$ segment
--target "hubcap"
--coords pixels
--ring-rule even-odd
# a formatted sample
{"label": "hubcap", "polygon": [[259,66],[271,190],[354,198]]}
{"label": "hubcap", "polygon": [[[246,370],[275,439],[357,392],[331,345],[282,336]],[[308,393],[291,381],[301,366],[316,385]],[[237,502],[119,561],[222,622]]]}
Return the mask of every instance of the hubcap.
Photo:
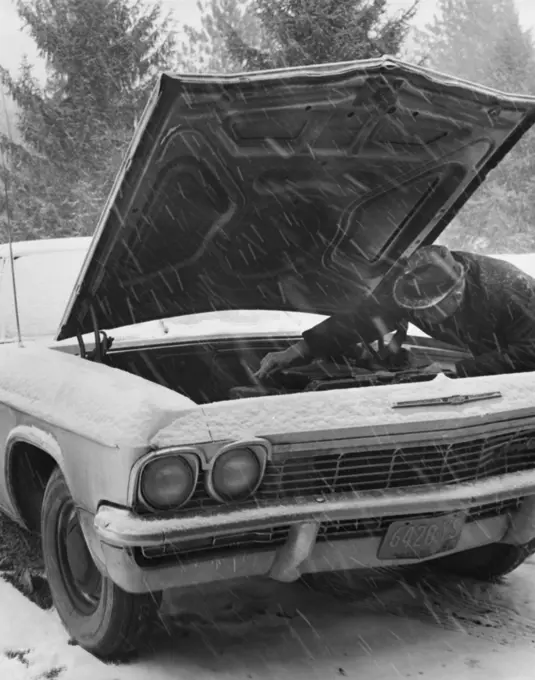
{"label": "hubcap", "polygon": [[64,506],[59,518],[57,530],[57,547],[63,581],[72,602],[81,614],[91,614],[98,605],[102,584],[102,577],[95,564],[90,554],[73,504],[69,503]]}

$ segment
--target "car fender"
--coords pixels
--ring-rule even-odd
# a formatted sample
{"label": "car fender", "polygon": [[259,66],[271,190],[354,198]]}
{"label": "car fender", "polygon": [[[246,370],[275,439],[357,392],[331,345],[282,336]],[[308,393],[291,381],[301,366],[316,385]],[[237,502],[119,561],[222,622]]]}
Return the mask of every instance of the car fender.
{"label": "car fender", "polygon": [[53,458],[59,467],[63,469],[63,457],[60,445],[57,440],[51,433],[33,425],[17,425],[9,434],[5,444],[6,452],[6,469],[9,468],[12,451],[14,444],[21,442],[25,442],[34,446],[42,450]]}
{"label": "car fender", "polygon": [[[18,425],[10,433],[5,444],[5,478],[10,514],[18,524],[25,527],[25,523],[18,508],[12,483],[11,469],[15,455],[14,450],[15,445],[22,442],[32,445],[51,457],[56,463],[67,481],[67,485],[71,488],[61,446],[53,434],[33,425]],[[86,510],[79,508],[79,519],[86,541],[87,545],[92,557],[102,574],[106,576],[107,572],[101,546],[93,526],[94,515]]]}
{"label": "car fender", "polygon": [[[105,365],[41,347],[34,346],[25,348],[9,347],[0,348],[0,401],[12,412],[24,415],[24,419],[53,432],[61,430],[106,447],[123,448],[146,446],[154,434],[174,420],[182,411],[196,408],[196,404],[189,399],[169,389],[140,377]],[[6,434],[0,431],[0,436],[3,440]],[[19,414],[15,419],[22,424]]]}
{"label": "car fender", "polygon": [[8,510],[12,517],[19,523],[24,524],[19,511],[15,498],[15,491],[13,485],[11,472],[15,455],[14,450],[16,444],[23,442],[31,445],[48,455],[52,458],[64,474],[63,456],[60,445],[56,439],[51,433],[33,425],[23,425],[15,426],[10,432],[5,443],[4,466],[4,479],[6,490]]}

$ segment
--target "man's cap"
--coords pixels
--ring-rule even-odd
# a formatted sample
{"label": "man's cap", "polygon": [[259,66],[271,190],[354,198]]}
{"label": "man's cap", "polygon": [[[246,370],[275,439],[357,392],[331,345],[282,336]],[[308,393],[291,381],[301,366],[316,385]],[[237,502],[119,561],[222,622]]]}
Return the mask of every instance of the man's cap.
{"label": "man's cap", "polygon": [[404,270],[394,283],[393,292],[394,298],[398,305],[408,309],[421,310],[436,306],[451,294],[461,290],[464,283],[465,275],[464,267],[459,263],[445,246],[432,245],[423,247],[414,253],[408,258]]}

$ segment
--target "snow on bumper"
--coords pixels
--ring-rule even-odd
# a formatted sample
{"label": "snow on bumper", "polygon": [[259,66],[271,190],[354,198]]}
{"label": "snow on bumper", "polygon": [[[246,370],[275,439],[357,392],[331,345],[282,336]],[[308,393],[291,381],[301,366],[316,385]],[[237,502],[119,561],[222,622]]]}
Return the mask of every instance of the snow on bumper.
{"label": "snow on bumper", "polygon": [[[535,470],[500,475],[483,481],[448,486],[411,488],[382,493],[340,494],[272,505],[259,503],[254,507],[204,515],[200,514],[173,518],[142,518],[127,510],[103,505],[95,516],[94,527],[102,547],[109,577],[126,590],[136,592],[163,589],[239,576],[267,574],[279,580],[293,581],[303,572],[375,566],[379,563],[376,556],[380,538],[356,539],[316,545],[317,530],[321,522],[365,518],[406,517],[428,513],[450,512],[525,497],[524,503],[512,518],[506,515],[466,524],[453,553],[497,541],[521,544],[535,537]],[[206,558],[190,565],[183,563],[147,568],[139,567],[133,556],[133,549],[161,547],[172,544],[180,550],[180,543],[267,529],[279,525],[290,525],[291,529],[284,545],[273,551],[259,551],[221,559]],[[389,564],[417,562],[419,560],[390,560]]]}

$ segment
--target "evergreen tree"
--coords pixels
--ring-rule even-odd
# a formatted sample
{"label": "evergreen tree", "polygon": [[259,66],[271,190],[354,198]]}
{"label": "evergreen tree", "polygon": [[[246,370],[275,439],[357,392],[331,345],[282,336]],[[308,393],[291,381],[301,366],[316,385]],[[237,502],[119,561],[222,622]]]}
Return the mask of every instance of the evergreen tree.
{"label": "evergreen tree", "polygon": [[187,72],[208,73],[230,73],[241,70],[241,66],[227,46],[227,35],[230,30],[240,37],[244,44],[261,52],[268,49],[261,23],[253,10],[253,4],[251,0],[198,0],[197,4],[201,17],[201,27],[184,26],[187,39],[183,43],[178,65],[180,69]]}
{"label": "evergreen tree", "polygon": [[47,65],[47,78],[44,86],[37,82],[28,63],[23,61],[19,74],[14,77],[4,69],[0,70],[3,85],[18,107],[17,126],[21,138],[20,143],[5,134],[0,137],[0,143],[9,167],[3,173],[10,192],[13,231],[16,238],[36,238],[74,234],[90,234],[94,230],[98,215],[156,74],[167,67],[174,53],[175,40],[168,17],[163,17],[160,5],[149,5],[141,0],[18,0],[17,9]]}
{"label": "evergreen tree", "polygon": [[[438,0],[438,11],[433,20],[417,37],[420,48],[426,55],[428,65],[441,71],[504,91],[519,94],[535,93],[535,53],[530,32],[521,27],[514,0]],[[443,235],[442,241],[450,246],[488,252],[520,252],[535,250],[535,187],[532,180],[535,170],[535,133],[530,132],[488,177]]]}
{"label": "evergreen tree", "polygon": [[199,6],[202,12],[202,30],[187,29],[190,37],[195,39],[197,45],[203,45],[204,63],[230,72],[361,59],[399,53],[416,10],[416,3],[408,10],[393,16],[389,13],[387,0],[207,0]]}

